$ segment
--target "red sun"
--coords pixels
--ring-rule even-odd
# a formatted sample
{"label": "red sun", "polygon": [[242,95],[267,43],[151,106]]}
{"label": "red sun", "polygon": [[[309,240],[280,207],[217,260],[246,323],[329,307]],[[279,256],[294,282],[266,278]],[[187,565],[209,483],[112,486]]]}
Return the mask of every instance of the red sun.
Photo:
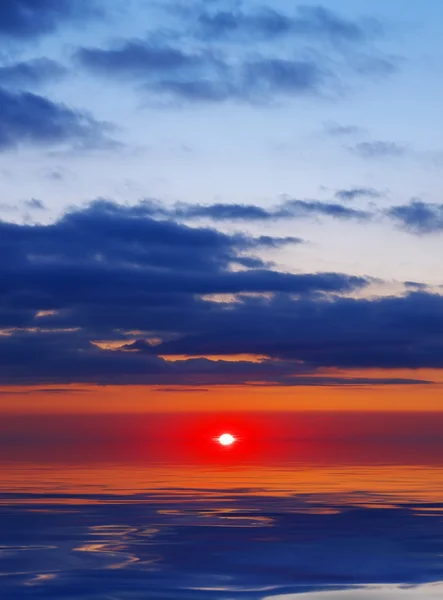
{"label": "red sun", "polygon": [[224,433],[217,438],[216,439],[217,442],[223,446],[230,446],[235,443],[236,439],[235,438],[232,434],[228,433]]}

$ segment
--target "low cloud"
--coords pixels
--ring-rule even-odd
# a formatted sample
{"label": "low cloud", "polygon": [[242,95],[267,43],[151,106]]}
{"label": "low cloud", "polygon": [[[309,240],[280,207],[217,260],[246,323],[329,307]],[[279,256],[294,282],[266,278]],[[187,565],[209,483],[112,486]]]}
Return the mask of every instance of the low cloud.
{"label": "low cloud", "polygon": [[[404,296],[364,299],[359,296],[371,279],[336,273],[282,273],[261,256],[270,248],[299,243],[299,238],[256,237],[242,233],[227,234],[208,227],[192,227],[173,220],[169,215],[153,215],[149,202],[126,207],[103,199],[68,212],[53,223],[32,225],[0,222],[0,384],[5,385],[58,385],[74,384],[178,386],[202,389],[212,385],[348,386],[359,385],[423,385],[430,382],[419,377],[370,377],[352,370],[443,368],[443,297],[414,286]],[[243,358],[256,355],[255,361]]]}

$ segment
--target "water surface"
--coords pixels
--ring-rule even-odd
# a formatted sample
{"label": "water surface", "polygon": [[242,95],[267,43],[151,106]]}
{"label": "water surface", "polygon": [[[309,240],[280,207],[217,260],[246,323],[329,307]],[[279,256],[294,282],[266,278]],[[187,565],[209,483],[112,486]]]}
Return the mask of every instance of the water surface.
{"label": "water surface", "polygon": [[[14,417],[4,429],[0,451],[0,587],[2,600],[21,598],[122,599],[242,599],[295,598],[299,600],[410,600],[442,598],[443,570],[443,446],[437,433],[442,421],[428,416],[404,421],[386,417],[385,426],[373,426],[369,417],[342,416],[340,421],[304,415],[285,427],[272,426],[272,417],[238,417],[218,423],[212,419],[165,417],[161,420],[88,419],[84,429],[73,418],[57,424],[48,421],[31,436],[27,424]],[[237,427],[239,442],[227,450],[212,440],[221,425]],[[318,423],[318,435],[306,434],[314,421]],[[26,440],[16,432],[27,430]]]}

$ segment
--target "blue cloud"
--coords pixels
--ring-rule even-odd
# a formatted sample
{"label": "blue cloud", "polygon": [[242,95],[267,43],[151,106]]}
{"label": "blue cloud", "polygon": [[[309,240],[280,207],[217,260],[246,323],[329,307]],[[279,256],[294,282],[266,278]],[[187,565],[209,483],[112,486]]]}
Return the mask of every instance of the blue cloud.
{"label": "blue cloud", "polygon": [[375,199],[379,198],[383,196],[383,194],[377,190],[373,188],[363,187],[354,187],[356,188],[343,189],[339,190],[335,193],[335,197],[343,201],[352,201],[359,198],[366,198]]}
{"label": "blue cloud", "polygon": [[27,61],[14,63],[0,66],[0,86],[10,88],[21,88],[36,87],[49,82],[56,80],[62,77],[66,74],[66,69],[56,62],[46,58],[40,58]]}
{"label": "blue cloud", "polygon": [[[0,380],[12,382],[15,378],[5,374],[22,364],[28,381],[108,381],[120,382],[185,383],[200,373],[200,380],[222,382],[227,375],[239,382],[249,377],[283,383],[288,376],[300,371],[300,366],[293,362],[276,364],[272,361],[257,365],[243,362],[238,364],[187,361],[172,366],[157,357],[145,342],[119,352],[103,350],[90,344],[92,339],[126,339],[125,330],[151,331],[162,338],[187,335],[212,329],[222,315],[237,321],[237,306],[208,300],[205,296],[214,294],[281,293],[299,297],[352,292],[367,286],[368,279],[335,273],[291,274],[272,269],[253,253],[263,249],[301,241],[297,238],[254,237],[239,233],[228,235],[209,228],[193,228],[166,220],[153,219],[145,203],[130,207],[120,206],[108,201],[98,201],[85,208],[71,211],[54,223],[46,225],[24,225],[0,222],[0,278],[1,282],[0,327],[16,329],[13,335],[0,338],[0,355],[5,356]],[[22,380],[25,374],[19,369]]]}
{"label": "blue cloud", "polygon": [[0,150],[6,150],[24,144],[44,145],[65,143],[74,144],[86,147],[102,146],[111,142],[106,136],[109,126],[96,120],[86,113],[69,108],[62,104],[56,103],[42,96],[27,92],[13,92],[0,88]]}
{"label": "blue cloud", "polygon": [[[379,25],[372,21],[349,21],[322,7],[299,7],[295,18],[269,8],[251,14],[241,11],[200,11],[193,9],[176,9],[180,17],[176,31],[159,27],[149,32],[146,39],[124,39],[106,48],[80,48],[75,54],[76,61],[89,71],[109,77],[136,81],[147,94],[164,96],[168,99],[192,102],[223,102],[229,100],[253,103],[271,102],[274,98],[307,94],[324,95],[342,88],[342,77],[362,76],[367,77],[386,69],[391,62],[389,58],[374,56],[371,64],[383,64],[383,68],[363,69],[358,48],[379,32]],[[284,36],[293,48],[282,47],[283,51],[276,54],[274,45],[267,43]],[[259,39],[264,41],[255,53],[247,52],[248,44]],[[311,43],[316,42],[315,60],[313,53],[300,48],[300,43]],[[242,42],[241,52],[231,46],[232,40]],[[359,62],[352,58],[357,51]],[[346,43],[346,52],[342,51],[342,43]],[[329,45],[324,42],[333,42],[333,49]],[[370,63],[371,56],[367,57],[366,63]]]}
{"label": "blue cloud", "polygon": [[365,211],[350,208],[340,204],[315,201],[289,200],[283,206],[283,210],[286,210],[292,217],[315,216],[327,216],[339,219],[345,220],[356,219],[354,220],[366,221],[371,219],[371,214]]}
{"label": "blue cloud", "polygon": [[443,204],[430,203],[426,203],[419,200],[412,200],[409,204],[396,206],[392,207],[385,212],[392,218],[404,229],[418,235],[437,233],[443,231]]}
{"label": "blue cloud", "polygon": [[211,58],[203,53],[193,54],[171,46],[154,44],[140,40],[129,40],[110,49],[88,48],[82,48],[77,51],[76,58],[84,65],[95,71],[107,74],[119,74],[125,77],[139,77],[144,78],[166,73],[198,70],[212,63]]}
{"label": "blue cloud", "polygon": [[336,43],[361,43],[381,33],[381,25],[375,19],[363,19],[359,21],[353,21],[342,17],[336,13],[321,6],[299,6],[295,15],[284,14],[273,8],[265,7],[252,12],[247,12],[242,9],[216,11],[205,10],[197,14],[189,13],[197,21],[196,28],[197,35],[209,40],[217,39],[242,40],[274,40],[281,37],[297,36]]}
{"label": "blue cloud", "polygon": [[[270,209],[266,209],[255,205],[237,204],[220,204],[206,205],[179,203],[170,208],[158,202],[146,201],[144,205],[147,211],[154,215],[186,220],[205,218],[215,221],[271,221],[293,219],[299,219],[322,216],[345,220],[358,220],[363,221],[371,219],[371,214],[365,211],[350,208],[336,203],[316,201],[288,200]],[[364,195],[361,189],[359,195]]]}
{"label": "blue cloud", "polygon": [[370,142],[361,142],[350,148],[352,152],[353,152],[364,158],[371,159],[397,157],[401,157],[406,155],[408,151],[406,147],[395,142],[389,141],[374,141]]}
{"label": "blue cloud", "polygon": [[[423,383],[422,379],[352,377],[345,379],[328,374],[317,380],[323,368],[443,368],[443,345],[440,341],[443,321],[443,297],[422,290],[398,297],[368,299],[345,297],[366,287],[372,280],[338,273],[284,273],[268,264],[256,253],[264,249],[300,243],[299,238],[256,237],[240,233],[226,234],[207,227],[192,227],[172,221],[170,214],[154,216],[149,202],[126,207],[103,199],[80,209],[72,210],[56,221],[42,226],[0,222],[0,327],[12,330],[12,335],[0,337],[0,380],[3,384],[91,382],[98,383],[172,385],[259,382],[280,385],[347,385]],[[160,357],[171,355],[191,356],[254,354],[269,357],[258,363],[188,359],[172,364]],[[284,204],[293,211],[318,210],[317,204],[295,201]],[[111,350],[91,344],[91,340],[121,340],[121,350]],[[324,205],[321,213],[338,215],[336,205]],[[146,332],[135,344],[133,331]],[[149,341],[149,336],[162,341],[154,347]]]}
{"label": "blue cloud", "polygon": [[79,49],[75,55],[78,62],[93,72],[113,77],[132,78],[143,83],[145,89],[154,93],[167,94],[190,101],[221,101],[232,99],[254,102],[264,100],[276,94],[298,94],[319,92],[326,78],[325,72],[313,62],[280,59],[258,58],[252,61],[244,61],[234,66],[228,60],[226,56],[216,55],[209,50],[192,53],[173,46],[154,44],[140,40],[131,40],[110,49],[86,48]]}
{"label": "blue cloud", "polygon": [[5,0],[0,3],[0,36],[23,39],[36,37],[53,31],[63,22],[81,19],[97,13],[94,0]]}
{"label": "blue cloud", "polygon": [[200,332],[195,332],[176,340],[166,342],[157,350],[162,354],[212,354],[220,356],[226,354],[258,354],[284,360],[295,360],[318,367],[359,368],[443,368],[443,346],[441,340],[443,317],[443,296],[422,292],[412,292],[403,297],[387,297],[370,300],[362,299],[309,297],[305,299],[293,300],[283,294],[277,295],[273,299],[251,300],[245,297],[231,311],[228,319],[222,314],[213,314],[212,327]]}

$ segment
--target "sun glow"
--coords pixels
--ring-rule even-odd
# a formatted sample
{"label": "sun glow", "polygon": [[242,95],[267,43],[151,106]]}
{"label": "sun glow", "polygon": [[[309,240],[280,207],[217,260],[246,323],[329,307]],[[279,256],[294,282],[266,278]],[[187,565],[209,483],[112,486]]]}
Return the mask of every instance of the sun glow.
{"label": "sun glow", "polygon": [[217,438],[218,443],[219,443],[224,446],[229,446],[233,444],[236,440],[235,439],[232,435],[228,433],[224,433]]}

